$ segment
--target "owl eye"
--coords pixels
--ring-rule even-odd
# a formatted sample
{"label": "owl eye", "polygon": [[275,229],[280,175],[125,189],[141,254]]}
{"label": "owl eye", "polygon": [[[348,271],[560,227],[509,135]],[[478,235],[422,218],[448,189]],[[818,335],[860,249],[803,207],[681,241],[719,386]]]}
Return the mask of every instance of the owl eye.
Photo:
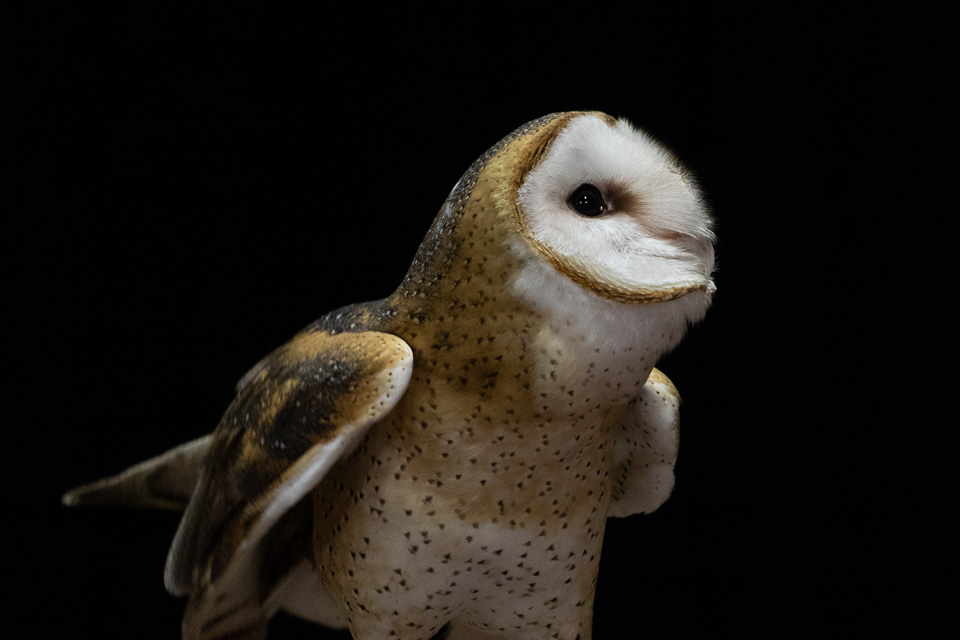
{"label": "owl eye", "polygon": [[569,206],[579,214],[590,217],[595,217],[602,214],[606,208],[603,197],[598,188],[590,184],[582,184],[576,189],[568,199]]}

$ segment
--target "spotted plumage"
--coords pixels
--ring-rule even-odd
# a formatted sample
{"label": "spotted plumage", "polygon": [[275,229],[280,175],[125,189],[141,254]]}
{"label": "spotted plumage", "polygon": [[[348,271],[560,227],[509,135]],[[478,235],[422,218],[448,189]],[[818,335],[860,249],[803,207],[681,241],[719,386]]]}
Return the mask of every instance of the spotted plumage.
{"label": "spotted plumage", "polygon": [[673,482],[679,398],[673,384],[653,366],[705,312],[713,295],[711,223],[688,173],[660,146],[627,124],[600,113],[553,114],[520,127],[477,160],[459,181],[442,208],[401,285],[388,299],[342,308],[319,319],[250,370],[214,433],[120,475],[67,494],[68,503],[121,501],[187,508],[168,558],[165,579],[170,592],[189,596],[183,638],[265,638],[268,619],[279,607],[329,626],[346,627],[359,639],[500,638],[588,640],[606,517],[654,511],[669,495]]}

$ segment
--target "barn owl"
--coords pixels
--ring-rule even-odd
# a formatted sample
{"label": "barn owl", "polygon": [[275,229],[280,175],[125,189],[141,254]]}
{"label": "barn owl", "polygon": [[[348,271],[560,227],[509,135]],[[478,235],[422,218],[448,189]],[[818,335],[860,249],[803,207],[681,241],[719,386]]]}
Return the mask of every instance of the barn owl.
{"label": "barn owl", "polygon": [[240,380],[235,397],[214,432],[109,478],[66,493],[65,504],[127,504],[186,509],[169,553],[163,578],[170,593],[188,597],[182,638],[209,640],[264,638],[269,618],[280,609],[331,627],[346,628],[359,640],[498,639],[588,639],[606,518],[653,512],[671,493],[677,448],[679,395],[655,362],[680,341],[689,325],[702,319],[713,297],[714,238],[711,219],[690,174],[657,142],[628,123],[594,111],[551,114],[518,128],[479,158],[464,174],[443,204],[403,281],[390,297],[339,309],[322,317],[259,362]]}

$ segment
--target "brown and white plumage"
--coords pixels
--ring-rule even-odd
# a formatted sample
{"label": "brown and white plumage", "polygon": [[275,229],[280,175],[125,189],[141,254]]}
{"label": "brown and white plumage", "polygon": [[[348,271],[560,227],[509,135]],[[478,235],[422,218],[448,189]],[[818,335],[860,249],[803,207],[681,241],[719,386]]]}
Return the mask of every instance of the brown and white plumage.
{"label": "brown and white plumage", "polygon": [[80,504],[115,493],[154,503],[165,490],[156,483],[173,460],[197,469],[177,476],[197,483],[170,552],[165,577],[170,592],[191,597],[184,623],[184,638],[264,638],[269,617],[280,607],[330,626],[348,626],[356,638],[428,639],[450,624],[452,638],[589,638],[593,597],[606,517],[653,511],[670,495],[677,448],[678,393],[654,365],[706,311],[712,295],[713,239],[708,215],[688,174],[648,136],[601,113],[552,114],[523,126],[489,150],[465,173],[443,206],[399,289],[387,299],[345,308],[325,315],[252,369],[213,435],[183,451],[150,461],[117,478],[68,493],[68,502]]}

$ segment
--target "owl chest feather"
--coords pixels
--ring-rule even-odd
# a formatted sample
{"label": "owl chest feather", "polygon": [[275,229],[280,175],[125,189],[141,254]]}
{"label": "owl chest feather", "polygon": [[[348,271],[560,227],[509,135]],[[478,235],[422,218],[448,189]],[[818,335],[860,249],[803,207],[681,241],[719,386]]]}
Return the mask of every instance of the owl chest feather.
{"label": "owl chest feather", "polygon": [[315,547],[323,579],[353,607],[377,607],[402,612],[405,606],[448,612],[512,607],[519,598],[554,611],[590,605],[610,495],[614,435],[628,402],[638,393],[652,367],[629,346],[618,351],[583,334],[581,328],[517,310],[425,324],[409,337],[417,362],[411,384],[397,408],[373,430],[356,452],[315,492]]}

